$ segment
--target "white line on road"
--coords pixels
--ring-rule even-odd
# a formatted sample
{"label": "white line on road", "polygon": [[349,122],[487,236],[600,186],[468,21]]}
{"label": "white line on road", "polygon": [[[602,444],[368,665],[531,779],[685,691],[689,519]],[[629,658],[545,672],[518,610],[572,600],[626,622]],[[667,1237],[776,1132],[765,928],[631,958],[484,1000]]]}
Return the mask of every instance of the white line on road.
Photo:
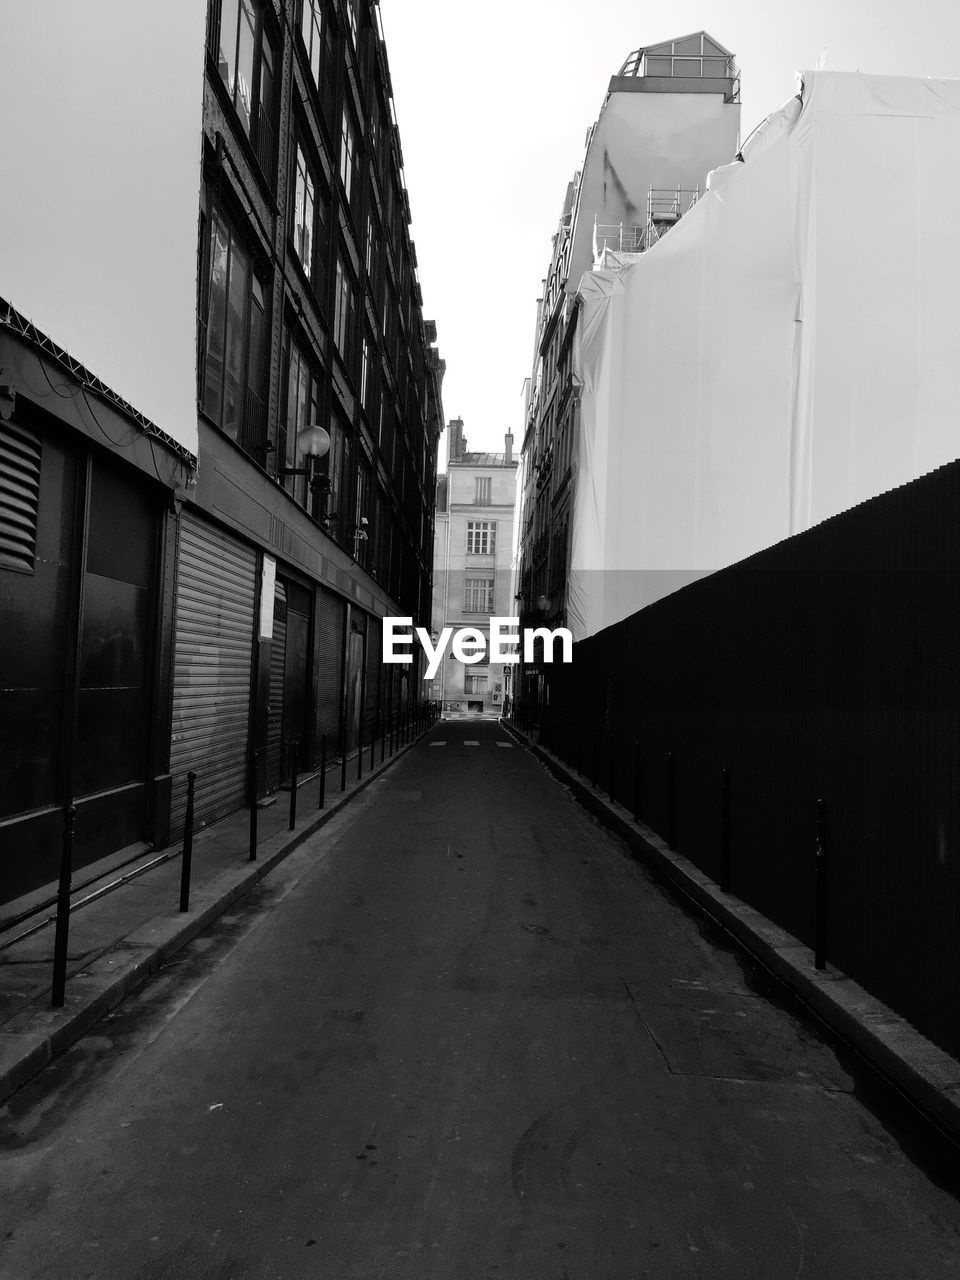
{"label": "white line on road", "polygon": [[433,741],[428,744],[431,747],[442,747],[447,745],[445,740],[441,740],[439,741]]}

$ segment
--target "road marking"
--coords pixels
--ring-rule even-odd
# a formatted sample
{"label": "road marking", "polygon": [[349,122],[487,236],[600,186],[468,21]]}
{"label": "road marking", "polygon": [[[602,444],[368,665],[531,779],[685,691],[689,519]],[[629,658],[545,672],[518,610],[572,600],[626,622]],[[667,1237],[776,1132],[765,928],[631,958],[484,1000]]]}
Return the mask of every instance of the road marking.
{"label": "road marking", "polygon": [[506,742],[501,741],[497,741],[496,746],[502,748],[510,749],[514,749],[514,744]]}
{"label": "road marking", "polygon": [[440,741],[433,741],[428,744],[431,747],[442,747],[447,745],[445,739]]}
{"label": "road marking", "polygon": [[479,746],[479,740],[466,740],[464,743],[465,746]]}

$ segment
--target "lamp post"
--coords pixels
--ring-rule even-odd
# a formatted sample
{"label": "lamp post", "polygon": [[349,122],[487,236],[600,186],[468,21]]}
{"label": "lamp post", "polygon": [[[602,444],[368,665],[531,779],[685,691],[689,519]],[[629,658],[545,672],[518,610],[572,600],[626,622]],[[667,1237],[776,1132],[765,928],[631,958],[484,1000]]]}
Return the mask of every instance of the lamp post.
{"label": "lamp post", "polygon": [[316,516],[324,526],[330,518],[326,510],[327,500],[331,486],[329,475],[318,473],[319,461],[329,453],[331,445],[331,437],[327,429],[312,423],[299,431],[296,438],[296,448],[299,455],[303,456],[306,464],[302,467],[291,467],[277,466],[276,474],[280,478],[295,475],[302,475],[306,477],[310,491],[316,500],[313,505],[318,508]]}

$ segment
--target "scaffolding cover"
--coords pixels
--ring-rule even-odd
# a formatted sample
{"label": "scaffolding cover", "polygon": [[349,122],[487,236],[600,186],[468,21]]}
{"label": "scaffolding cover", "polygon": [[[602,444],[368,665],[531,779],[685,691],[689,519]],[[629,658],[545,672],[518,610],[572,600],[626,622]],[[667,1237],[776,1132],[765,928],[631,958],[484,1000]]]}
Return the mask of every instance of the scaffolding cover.
{"label": "scaffolding cover", "polygon": [[3,69],[0,78],[0,164],[4,195],[0,229],[0,297],[178,443],[197,454],[196,282],[206,0],[182,0],[150,5],[121,0],[46,0],[6,6],[3,22]]}
{"label": "scaffolding cover", "polygon": [[687,583],[954,459],[960,452],[960,219],[960,82],[819,72],[803,74],[802,92],[764,122],[743,148],[742,159],[711,172],[705,197],[662,239],[630,266],[586,273],[580,285],[582,307],[573,357],[582,392],[567,612],[575,639],[584,639]]}

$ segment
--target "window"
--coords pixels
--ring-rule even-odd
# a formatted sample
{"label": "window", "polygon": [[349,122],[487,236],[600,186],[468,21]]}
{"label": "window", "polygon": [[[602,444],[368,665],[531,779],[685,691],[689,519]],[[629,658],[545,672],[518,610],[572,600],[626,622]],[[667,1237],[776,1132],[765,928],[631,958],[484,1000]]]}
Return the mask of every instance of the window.
{"label": "window", "polygon": [[314,230],[316,199],[316,185],[301,147],[298,145],[296,153],[296,169],[293,237],[297,254],[307,274],[311,276],[314,252]]}
{"label": "window", "polygon": [[339,173],[348,202],[350,202],[355,178],[355,171],[357,162],[356,145],[356,133],[352,121],[349,107],[345,104],[343,108],[341,130],[341,147]]}
{"label": "window", "polygon": [[296,147],[295,196],[293,211],[292,237],[298,258],[315,292],[322,298],[325,292],[327,236],[327,213],[325,196],[318,185],[312,168],[300,144]]}
{"label": "window", "polygon": [[301,33],[314,81],[319,86],[321,82],[323,56],[323,38],[324,28],[320,0],[301,0]]}
{"label": "window", "polygon": [[274,123],[276,87],[275,67],[276,57],[275,49],[264,27],[264,7],[259,0],[223,0],[219,28],[216,55],[219,72],[243,128],[253,145],[264,176],[271,177],[275,154],[275,128]]}
{"label": "window", "polygon": [[467,522],[467,553],[477,555],[493,555],[496,549],[495,542],[496,522],[472,522]]}
{"label": "window", "polygon": [[349,363],[349,355],[352,342],[356,307],[354,286],[349,270],[339,256],[336,265],[336,285],[335,289],[333,337],[338,350],[345,362]]}
{"label": "window", "polygon": [[372,463],[363,451],[356,475],[356,496],[353,526],[353,557],[362,567],[367,568],[371,561],[371,554],[374,530],[370,522],[375,514],[372,499]]}
{"label": "window", "polygon": [[494,605],[494,580],[492,576],[482,577],[465,577],[464,608],[465,613],[492,613]]}
{"label": "window", "polygon": [[356,11],[357,0],[346,0],[346,10],[348,22],[355,47],[357,40],[358,24],[357,9]]}
{"label": "window", "polygon": [[372,265],[374,265],[374,215],[366,214],[366,249],[364,255],[364,265],[366,269],[366,273],[372,280]]}
{"label": "window", "polygon": [[207,248],[209,265],[207,288],[202,403],[203,412],[244,449],[254,454],[263,448],[266,438],[266,378],[268,327],[264,284],[254,270],[252,257],[220,210],[213,211]]}
{"label": "window", "polygon": [[369,369],[371,356],[370,351],[370,344],[366,336],[362,340],[361,349],[360,394],[360,400],[361,406],[365,409],[367,405],[367,393],[369,381]]}
{"label": "window", "polygon": [[351,505],[351,444],[349,428],[335,415],[330,422],[331,447],[327,457],[326,473],[330,481],[330,486],[327,510],[329,517],[328,532],[340,541],[352,513],[349,509]]}
{"label": "window", "polygon": [[[297,437],[299,432],[310,425],[320,425],[320,384],[302,349],[293,337],[289,337],[287,360],[287,394],[285,419],[275,456],[278,468],[304,467],[304,461],[297,456]],[[282,477],[283,486],[301,506],[310,507],[310,497],[306,477],[298,476]]]}
{"label": "window", "polygon": [[464,690],[465,694],[482,694],[486,692],[488,687],[488,674],[477,672],[468,668],[465,672],[465,677]]}
{"label": "window", "polygon": [[490,505],[491,501],[492,477],[487,476],[483,477],[476,477],[475,505]]}

